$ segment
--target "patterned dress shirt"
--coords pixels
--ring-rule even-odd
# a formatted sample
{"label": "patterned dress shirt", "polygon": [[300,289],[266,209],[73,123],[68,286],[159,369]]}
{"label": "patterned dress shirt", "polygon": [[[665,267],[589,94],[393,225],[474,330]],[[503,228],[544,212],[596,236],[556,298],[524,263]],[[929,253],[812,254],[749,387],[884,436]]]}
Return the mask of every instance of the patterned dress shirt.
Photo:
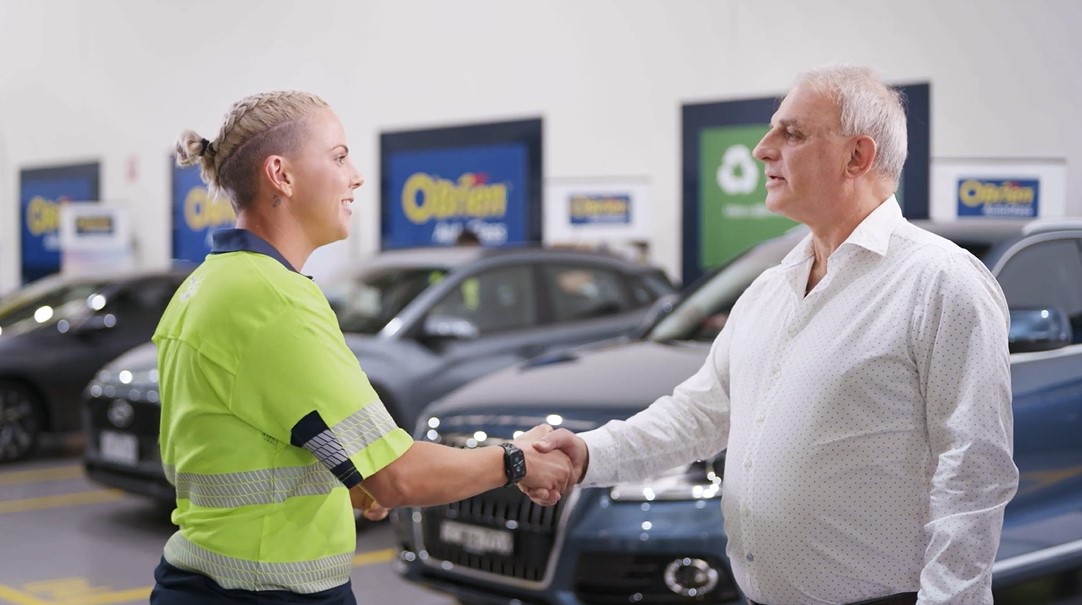
{"label": "patterned dress shirt", "polygon": [[827,275],[808,293],[804,293],[814,258],[809,235],[778,266],[765,271],[739,299],[701,369],[642,413],[582,434],[591,454],[585,485],[641,480],[669,468],[727,450],[722,495],[728,554],[738,585],[751,600],[772,605],[837,604],[919,590],[919,604],[991,605],[991,569],[998,546],[1004,507],[1017,489],[1018,471],[1012,460],[1012,426],[1007,306],[996,280],[976,258],[952,243],[906,222],[893,196],[870,214],[829,258]]}

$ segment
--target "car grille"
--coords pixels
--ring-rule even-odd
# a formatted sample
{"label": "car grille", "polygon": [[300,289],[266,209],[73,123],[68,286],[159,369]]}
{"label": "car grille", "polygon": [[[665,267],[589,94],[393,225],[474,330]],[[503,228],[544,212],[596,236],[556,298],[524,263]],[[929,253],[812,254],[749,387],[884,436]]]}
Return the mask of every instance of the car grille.
{"label": "car grille", "polygon": [[577,598],[586,605],[620,605],[639,602],[661,605],[730,603],[739,598],[739,594],[728,572],[727,566],[711,557],[704,557],[719,573],[718,584],[707,593],[691,596],[684,596],[675,593],[666,586],[664,579],[665,569],[678,556],[670,555],[640,555],[612,552],[586,552],[581,555],[575,570],[573,588]]}
{"label": "car grille", "polygon": [[[94,452],[98,450],[98,440],[102,431],[109,431],[129,433],[136,435],[138,442],[138,455],[140,461],[155,461],[159,459],[158,437],[160,417],[160,404],[132,398],[100,397],[87,398],[83,413],[84,426],[88,433],[87,448]],[[109,407],[119,399],[125,401],[131,408],[131,414],[122,426],[117,426],[109,417]]]}
{"label": "car grille", "polygon": [[[449,563],[459,567],[495,575],[499,578],[538,582],[544,581],[552,553],[558,537],[563,512],[571,499],[564,497],[556,506],[546,507],[535,504],[513,486],[495,489],[465,500],[445,505],[421,509],[421,538],[430,564]],[[482,552],[445,541],[441,535],[442,525],[449,521],[486,530],[508,531],[512,534],[513,548],[509,555],[492,552]],[[466,436],[444,435],[440,440],[447,445],[461,447],[468,440]],[[488,439],[483,445],[499,444],[500,439]]]}
{"label": "car grille", "polygon": [[[463,501],[444,506],[426,508],[422,512],[422,533],[425,549],[430,557],[475,570],[523,580],[538,582],[543,580],[556,538],[558,521],[563,504],[552,507],[545,507],[534,504],[516,488],[500,488]],[[459,545],[445,542],[441,537],[441,525],[448,520],[488,529],[513,531],[513,552],[509,555],[472,552]]]}

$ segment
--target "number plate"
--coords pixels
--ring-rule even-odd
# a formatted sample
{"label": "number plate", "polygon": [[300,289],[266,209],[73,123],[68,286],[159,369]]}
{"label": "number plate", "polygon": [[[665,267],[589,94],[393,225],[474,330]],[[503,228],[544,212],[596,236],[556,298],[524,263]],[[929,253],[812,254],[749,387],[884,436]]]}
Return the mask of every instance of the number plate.
{"label": "number plate", "polygon": [[134,466],[138,461],[138,444],[137,439],[134,435],[109,431],[102,431],[100,446],[102,458],[111,462]]}
{"label": "number plate", "polygon": [[505,556],[511,555],[513,551],[513,534],[509,531],[480,527],[446,520],[441,523],[440,530],[440,537],[442,541],[461,546],[467,551],[475,553],[494,553]]}

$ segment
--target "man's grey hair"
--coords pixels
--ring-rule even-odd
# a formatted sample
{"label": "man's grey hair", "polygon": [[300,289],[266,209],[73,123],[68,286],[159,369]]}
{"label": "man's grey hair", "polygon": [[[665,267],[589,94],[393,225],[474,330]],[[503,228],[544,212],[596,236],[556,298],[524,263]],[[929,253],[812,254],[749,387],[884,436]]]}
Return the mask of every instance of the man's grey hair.
{"label": "man's grey hair", "polygon": [[876,155],[873,170],[897,184],[907,155],[907,128],[903,97],[898,90],[884,83],[871,68],[854,65],[832,65],[809,70],[799,75],[796,82],[806,84],[816,91],[829,96],[839,109],[842,134],[848,136],[867,135],[876,142]]}

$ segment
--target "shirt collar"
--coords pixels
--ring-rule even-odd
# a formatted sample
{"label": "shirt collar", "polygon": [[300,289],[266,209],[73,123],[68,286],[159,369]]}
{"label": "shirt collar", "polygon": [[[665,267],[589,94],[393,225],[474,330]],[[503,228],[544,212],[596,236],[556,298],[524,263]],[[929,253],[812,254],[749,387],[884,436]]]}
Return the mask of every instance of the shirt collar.
{"label": "shirt collar", "polygon": [[881,256],[886,255],[890,238],[899,223],[904,220],[900,206],[895,196],[891,195],[860,223],[843,244],[857,245]]}
{"label": "shirt collar", "polygon": [[[886,254],[890,238],[899,223],[904,220],[900,206],[895,196],[891,195],[861,222],[845,241],[842,246],[849,244],[858,246],[882,256]],[[813,255],[812,242],[812,234],[809,234],[782,259],[781,265],[786,268],[797,265],[805,261]]]}
{"label": "shirt collar", "polygon": [[212,243],[210,254],[218,254],[242,251],[263,254],[275,259],[292,272],[299,273],[274,246],[262,238],[245,229],[230,228],[217,230],[211,233]]}

